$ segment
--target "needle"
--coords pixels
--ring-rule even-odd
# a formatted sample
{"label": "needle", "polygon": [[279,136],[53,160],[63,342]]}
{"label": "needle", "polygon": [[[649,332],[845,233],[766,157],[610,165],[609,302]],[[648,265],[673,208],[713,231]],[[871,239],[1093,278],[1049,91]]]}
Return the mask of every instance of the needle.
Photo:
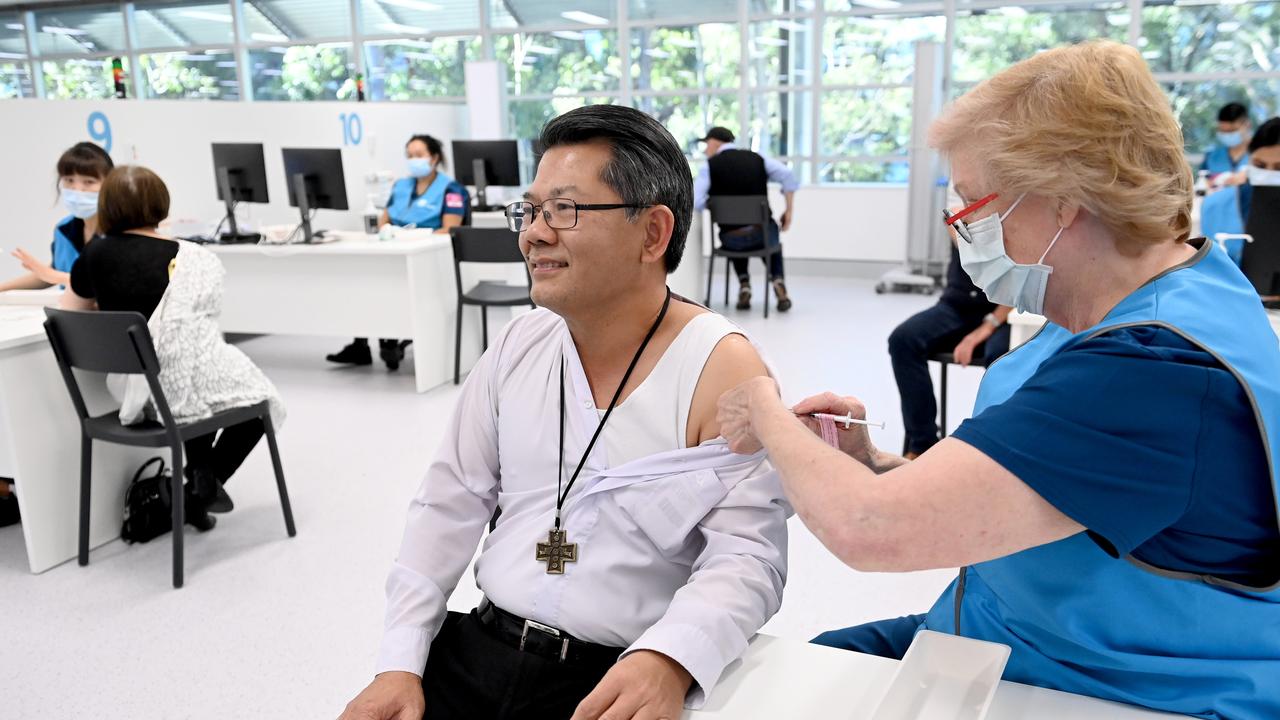
{"label": "needle", "polygon": [[809,413],[808,416],[818,419],[829,419],[838,423],[843,423],[846,430],[853,424],[862,425],[884,429],[886,424],[882,422],[877,423],[862,419],[852,417],[851,415],[837,415],[826,413]]}

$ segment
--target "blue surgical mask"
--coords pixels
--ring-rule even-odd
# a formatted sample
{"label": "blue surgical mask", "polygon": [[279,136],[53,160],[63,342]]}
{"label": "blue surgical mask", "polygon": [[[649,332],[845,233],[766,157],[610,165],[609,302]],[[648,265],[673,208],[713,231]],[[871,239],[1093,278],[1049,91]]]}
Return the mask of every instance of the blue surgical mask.
{"label": "blue surgical mask", "polygon": [[1224,146],[1229,147],[1235,147],[1241,144],[1243,140],[1242,132],[1238,130],[1231,132],[1217,132],[1218,141]]}
{"label": "blue surgical mask", "polygon": [[1024,198],[1024,193],[1003,215],[993,214],[966,226],[973,239],[972,243],[959,238],[958,248],[962,266],[977,287],[983,290],[990,302],[1013,307],[1023,312],[1042,314],[1047,281],[1054,268],[1044,264],[1044,260],[1065,229],[1060,228],[1037,264],[1018,264],[1009,257],[1005,248],[1002,224]]}
{"label": "blue surgical mask", "polygon": [[75,217],[83,220],[92,217],[97,213],[98,205],[98,192],[79,191],[64,189],[60,193],[65,208]]}
{"label": "blue surgical mask", "polygon": [[1274,170],[1262,168],[1251,165],[1247,168],[1247,175],[1249,184],[1253,186],[1280,186],[1280,170]]}
{"label": "blue surgical mask", "polygon": [[407,163],[410,176],[416,178],[422,178],[431,175],[435,170],[435,163],[426,158],[409,158]]}

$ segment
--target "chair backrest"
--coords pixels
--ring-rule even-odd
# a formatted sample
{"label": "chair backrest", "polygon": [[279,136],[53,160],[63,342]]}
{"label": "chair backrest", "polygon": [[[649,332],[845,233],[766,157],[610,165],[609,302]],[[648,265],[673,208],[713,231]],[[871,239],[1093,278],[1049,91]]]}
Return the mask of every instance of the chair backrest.
{"label": "chair backrest", "polygon": [[45,307],[46,318],[44,327],[76,409],[82,420],[89,416],[73,369],[102,373],[141,374],[145,375],[160,414],[167,424],[172,425],[169,409],[159,385],[159,363],[146,320],[139,312],[72,311]]}
{"label": "chair backrest", "polygon": [[1245,233],[1253,236],[1253,241],[1244,247],[1241,262],[1241,269],[1261,295],[1280,295],[1280,187],[1262,186],[1252,186],[1252,195],[1249,204],[1249,215],[1245,223]]}
{"label": "chair backrest", "polygon": [[769,222],[770,214],[767,196],[761,195],[738,196],[724,195],[719,195],[708,198],[708,207],[710,211],[712,222],[718,225],[758,225],[765,226]]}
{"label": "chair backrest", "polygon": [[453,253],[457,291],[461,296],[462,290],[461,263],[518,264],[525,268],[527,281],[529,279],[526,259],[519,247],[518,234],[506,228],[455,227],[450,231]]}

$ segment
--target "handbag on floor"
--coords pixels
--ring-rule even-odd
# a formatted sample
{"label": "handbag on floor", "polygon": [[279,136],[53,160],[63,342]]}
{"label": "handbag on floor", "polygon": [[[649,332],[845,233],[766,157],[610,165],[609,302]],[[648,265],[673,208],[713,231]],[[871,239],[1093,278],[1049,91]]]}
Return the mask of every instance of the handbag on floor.
{"label": "handbag on floor", "polygon": [[[121,537],[126,543],[145,542],[172,530],[171,474],[167,471],[163,458],[158,456],[148,460],[138,469],[126,491],[123,523]],[[153,474],[144,476],[150,466],[159,464]]]}

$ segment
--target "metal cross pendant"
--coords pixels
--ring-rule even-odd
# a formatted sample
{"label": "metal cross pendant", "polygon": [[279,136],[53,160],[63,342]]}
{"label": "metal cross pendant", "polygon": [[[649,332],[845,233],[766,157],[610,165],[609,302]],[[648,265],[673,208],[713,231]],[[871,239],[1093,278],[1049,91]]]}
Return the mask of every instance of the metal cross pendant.
{"label": "metal cross pendant", "polygon": [[567,543],[566,530],[551,530],[548,534],[548,539],[546,543],[539,542],[536,546],[536,561],[547,563],[546,573],[551,574],[564,574],[564,562],[577,562],[577,544]]}

